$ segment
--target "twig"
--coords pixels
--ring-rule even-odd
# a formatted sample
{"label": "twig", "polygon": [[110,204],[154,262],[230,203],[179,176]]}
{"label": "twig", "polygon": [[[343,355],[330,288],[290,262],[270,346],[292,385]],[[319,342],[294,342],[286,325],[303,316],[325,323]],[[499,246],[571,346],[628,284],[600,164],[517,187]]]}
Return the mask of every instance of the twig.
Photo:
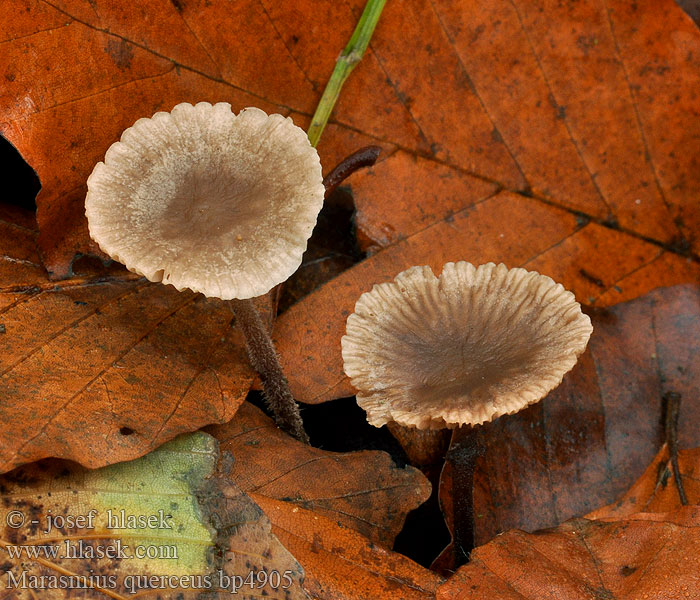
{"label": "twig", "polygon": [[372,36],[384,6],[386,0],[368,0],[360,19],[347,45],[338,58],[336,65],[320,100],[308,131],[308,137],[312,145],[316,146],[327,123],[334,106],[339,96],[342,86],[356,65],[362,58]]}
{"label": "twig", "polygon": [[323,183],[326,189],[325,194],[325,199],[348,177],[357,170],[363,167],[372,166],[376,161],[381,151],[381,147],[377,146],[367,146],[356,151],[344,159],[323,179]]}
{"label": "twig", "polygon": [[688,501],[682,480],[678,460],[678,423],[680,411],[681,394],[671,391],[665,394],[663,398],[665,405],[665,433],[666,441],[669,451],[674,478],[682,506],[688,505]]}

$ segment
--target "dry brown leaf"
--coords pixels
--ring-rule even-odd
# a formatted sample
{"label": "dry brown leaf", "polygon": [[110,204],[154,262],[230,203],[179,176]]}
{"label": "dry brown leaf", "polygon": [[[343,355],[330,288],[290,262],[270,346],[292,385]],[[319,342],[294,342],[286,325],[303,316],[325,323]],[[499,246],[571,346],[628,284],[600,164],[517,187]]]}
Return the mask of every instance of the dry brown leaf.
{"label": "dry brown leaf", "polygon": [[[662,242],[688,237],[697,251],[700,211],[692,199],[698,183],[696,150],[693,158],[683,155],[697,129],[698,30],[682,10],[670,1],[643,4],[579,2],[574,8],[549,0],[526,3],[483,0],[460,2],[418,0],[386,7],[382,29],[373,41],[374,52],[434,155],[448,165],[491,180],[512,191],[528,190],[561,205]],[[365,192],[363,180],[352,185],[359,199],[360,215],[373,213],[378,203],[397,207],[422,205],[427,171],[398,159],[381,167],[385,178],[411,181],[400,201],[392,191],[380,198]],[[406,234],[400,209],[382,222],[398,236]],[[374,226],[381,223],[367,216]]]}
{"label": "dry brown leaf", "polygon": [[381,598],[400,600],[428,600],[434,598],[436,588],[443,581],[439,576],[399,554],[391,552],[373,544],[370,540],[324,516],[308,511],[293,504],[252,494],[251,496],[265,512],[272,523],[272,531],[303,566],[306,575],[304,586],[314,598],[321,600],[375,600]]}
{"label": "dry brown leaf", "polygon": [[[466,184],[474,188],[462,201],[447,200],[448,211],[477,201],[493,182],[506,190],[530,194],[649,239],[698,249],[700,214],[694,195],[699,185],[697,95],[700,32],[673,0],[645,4],[581,2],[571,11],[550,0],[521,5],[504,0],[468,2],[414,0],[386,6],[368,53],[349,81],[333,115],[338,125],[327,130],[320,150],[327,166],[371,138],[402,152],[379,168],[388,182],[379,198],[371,175],[355,182],[361,226],[374,242],[408,235],[400,206],[427,206],[426,216],[444,214],[446,208],[424,205],[426,187],[439,170],[448,180],[446,192]],[[90,250],[82,216],[85,177],[122,130],[137,119],[182,101],[230,101],[236,109],[253,104],[269,111],[291,113],[304,126],[365,1],[338,4],[329,0],[285,5],[247,1],[232,6],[222,0],[190,0],[134,6],[104,2],[10,0],[0,32],[3,48],[0,132],[13,142],[39,175],[43,185],[39,203],[42,251],[53,274],[67,275],[74,252]]]}
{"label": "dry brown leaf", "polygon": [[700,509],[695,506],[684,508],[672,513],[634,515],[624,520],[605,522],[580,519],[567,522],[555,529],[530,534],[515,530],[502,535],[472,552],[472,560],[437,590],[437,600],[496,598],[500,600],[524,600],[550,598],[561,600],[589,600],[594,599],[621,600],[695,598],[700,588],[697,578],[700,567]]}
{"label": "dry brown leaf", "polygon": [[230,476],[244,492],[286,501],[325,516],[344,526],[358,531],[375,543],[391,547],[404,522],[406,514],[424,502],[430,494],[430,484],[420,471],[411,467],[397,468],[387,453],[374,451],[339,453],[324,451],[298,442],[278,429],[273,422],[258,409],[249,403],[243,403],[232,421],[228,424],[207,428],[220,441],[222,449],[231,452],[235,458]]}
{"label": "dry brown leaf", "polygon": [[[664,444],[645,472],[623,496],[615,502],[585,515],[590,519],[619,519],[638,513],[659,513],[670,512],[680,509],[682,505],[679,490],[676,484],[668,446]],[[700,448],[678,451],[679,473],[688,504],[700,505]]]}
{"label": "dry brown leaf", "polygon": [[700,509],[697,505],[699,497],[696,474],[700,465],[700,448],[679,452],[680,471],[691,506],[682,506],[670,470],[668,449],[664,445],[641,477],[618,501],[590,513],[586,518],[569,521],[553,529],[529,533],[512,529],[474,550],[469,564],[461,568],[437,592],[437,600],[495,597],[505,600],[527,600],[553,597],[562,600],[589,600],[593,598],[611,600],[695,598],[700,592],[698,551],[700,547]]}

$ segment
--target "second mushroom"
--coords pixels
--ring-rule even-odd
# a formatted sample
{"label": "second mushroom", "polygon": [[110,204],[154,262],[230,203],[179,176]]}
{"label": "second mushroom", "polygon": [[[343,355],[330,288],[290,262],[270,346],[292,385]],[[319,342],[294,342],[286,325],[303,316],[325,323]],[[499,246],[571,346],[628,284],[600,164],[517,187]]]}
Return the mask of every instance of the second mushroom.
{"label": "second mushroom", "polygon": [[[471,428],[506,414],[512,414],[541,399],[559,384],[585,349],[592,330],[591,322],[571,293],[548,277],[535,272],[488,263],[477,267],[467,262],[446,263],[438,278],[428,266],[411,268],[397,275],[394,281],[380,284],[361,296],[347,322],[347,331],[341,342],[345,370],[357,392],[357,403],[366,410],[369,423],[376,426],[388,425],[404,445],[417,437],[424,443],[427,438],[422,431],[453,429],[452,447],[446,458],[458,464],[462,500],[470,504],[474,461],[477,455]],[[454,540],[469,552],[469,540]]]}

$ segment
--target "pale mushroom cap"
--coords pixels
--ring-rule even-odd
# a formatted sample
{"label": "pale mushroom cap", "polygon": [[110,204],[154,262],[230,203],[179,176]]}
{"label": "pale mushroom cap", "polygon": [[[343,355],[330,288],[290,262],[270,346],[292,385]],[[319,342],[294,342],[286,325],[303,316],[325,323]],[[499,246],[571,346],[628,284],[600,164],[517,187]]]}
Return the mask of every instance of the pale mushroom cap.
{"label": "pale mushroom cap", "polygon": [[106,153],[104,163],[97,164],[88,180],[86,208],[90,234],[104,252],[146,278],[223,299],[257,297],[288,278],[298,267],[324,200],[320,159],[303,130],[281,115],[269,115],[256,108],[248,108],[235,115],[228,103],[203,103],[176,105],[170,113],[160,111],[152,117],[137,120]]}
{"label": "pale mushroom cap", "polygon": [[504,265],[490,263],[476,267],[466,262],[446,263],[439,278],[427,267],[413,267],[399,274],[394,281],[377,285],[359,298],[354,313],[347,319],[347,334],[341,339],[345,371],[357,391],[357,402],[367,413],[368,422],[378,427],[392,421],[420,429],[482,424],[504,414],[511,414],[541,399],[560,383],[585,348],[593,329],[589,317],[582,313],[574,295],[548,277],[520,268],[509,269]]}

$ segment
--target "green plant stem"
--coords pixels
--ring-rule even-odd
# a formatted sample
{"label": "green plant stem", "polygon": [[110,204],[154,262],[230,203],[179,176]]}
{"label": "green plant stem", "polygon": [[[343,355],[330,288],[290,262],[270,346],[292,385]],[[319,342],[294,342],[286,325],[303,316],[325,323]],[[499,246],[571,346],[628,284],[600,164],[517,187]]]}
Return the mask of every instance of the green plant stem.
{"label": "green plant stem", "polygon": [[362,58],[372,36],[385,4],[387,0],[368,0],[361,17],[347,45],[338,58],[336,65],[320,100],[308,130],[308,138],[312,145],[316,147],[340,93],[342,86],[356,65]]}

